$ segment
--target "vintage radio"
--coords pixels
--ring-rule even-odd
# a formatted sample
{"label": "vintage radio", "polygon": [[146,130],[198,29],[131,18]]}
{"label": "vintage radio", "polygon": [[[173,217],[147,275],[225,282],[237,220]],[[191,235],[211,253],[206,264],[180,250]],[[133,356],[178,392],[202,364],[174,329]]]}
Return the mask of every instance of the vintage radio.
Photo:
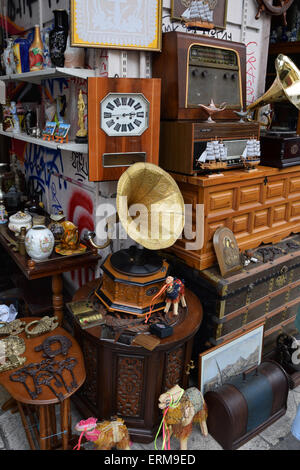
{"label": "vintage radio", "polygon": [[160,109],[160,80],[148,78],[118,78],[94,77],[88,79],[88,107],[89,129],[89,180],[94,181],[118,180],[122,173],[131,165],[138,162],[147,162],[158,164],[160,121],[159,123]]}
{"label": "vintage radio", "polygon": [[162,52],[153,56],[153,77],[158,77],[162,79],[162,91],[161,114],[162,119],[177,119],[204,120],[208,118],[198,105],[209,105],[212,99],[217,107],[226,101],[226,109],[216,114],[214,119],[223,120],[234,120],[239,119],[234,112],[245,108],[246,86],[246,46],[240,43],[215,39],[206,36],[177,32],[163,33]]}
{"label": "vintage radio", "polygon": [[203,171],[198,161],[201,155],[207,147],[208,142],[212,140],[217,141],[222,141],[226,148],[227,158],[220,167],[221,170],[227,169],[242,168],[244,163],[241,157],[250,138],[259,140],[259,124],[256,122],[216,122],[216,123],[181,121],[161,121],[160,148],[160,166],[166,170],[189,175],[193,175]]}

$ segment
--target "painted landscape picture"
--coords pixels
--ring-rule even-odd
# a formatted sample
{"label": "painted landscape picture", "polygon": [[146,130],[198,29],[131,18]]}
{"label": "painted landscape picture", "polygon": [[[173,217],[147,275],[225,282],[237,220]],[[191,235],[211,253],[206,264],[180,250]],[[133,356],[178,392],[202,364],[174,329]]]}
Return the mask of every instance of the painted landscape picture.
{"label": "painted landscape picture", "polygon": [[200,354],[199,375],[199,388],[203,394],[216,389],[229,381],[229,379],[251,368],[259,365],[261,361],[264,324],[259,327],[254,329],[249,332],[242,335],[228,343],[222,346],[215,348],[207,353]]}

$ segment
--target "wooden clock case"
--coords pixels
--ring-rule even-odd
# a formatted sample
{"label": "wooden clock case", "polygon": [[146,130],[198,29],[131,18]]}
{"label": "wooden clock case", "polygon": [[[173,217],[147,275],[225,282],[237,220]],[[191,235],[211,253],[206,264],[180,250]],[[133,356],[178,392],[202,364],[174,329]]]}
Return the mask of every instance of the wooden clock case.
{"label": "wooden clock case", "polygon": [[[197,44],[222,51],[234,51],[237,55],[239,67],[238,75],[239,77],[240,105],[233,107],[227,102],[227,109],[214,115],[212,119],[226,121],[239,119],[234,110],[240,111],[241,108],[245,109],[246,105],[245,99],[246,95],[246,46],[241,43],[216,39],[201,35],[177,32],[174,31],[163,34],[162,43],[162,53],[154,53],[153,62],[153,77],[160,77],[162,80],[162,96],[161,115],[162,119],[179,120],[206,120],[207,116],[204,111],[197,107],[188,107],[186,103],[189,72],[188,73],[189,61],[189,51],[191,46]],[[220,64],[216,63],[212,63],[207,66],[216,70],[220,69]],[[202,104],[209,105],[211,97],[205,97]],[[205,94],[205,85],[202,92]],[[215,102],[216,106],[222,104]]]}
{"label": "wooden clock case", "polygon": [[[158,164],[159,153],[160,115],[161,80],[148,78],[121,78],[93,77],[88,79],[88,112],[89,134],[89,176],[90,181],[97,181],[118,180],[121,175],[130,165],[139,161],[145,161],[151,163]],[[138,93],[143,94],[150,104],[149,108],[148,127],[141,136],[109,136],[101,129],[100,116],[100,103],[108,94],[113,92],[118,93]]]}

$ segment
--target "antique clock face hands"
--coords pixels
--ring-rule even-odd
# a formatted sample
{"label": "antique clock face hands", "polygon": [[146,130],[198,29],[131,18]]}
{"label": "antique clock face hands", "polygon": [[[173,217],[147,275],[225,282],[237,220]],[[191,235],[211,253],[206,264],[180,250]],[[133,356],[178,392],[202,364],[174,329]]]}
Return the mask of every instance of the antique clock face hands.
{"label": "antique clock face hands", "polygon": [[108,136],[139,136],[148,128],[149,106],[148,100],[141,93],[133,93],[129,94],[125,93],[110,93],[101,101],[100,108],[101,128]]}

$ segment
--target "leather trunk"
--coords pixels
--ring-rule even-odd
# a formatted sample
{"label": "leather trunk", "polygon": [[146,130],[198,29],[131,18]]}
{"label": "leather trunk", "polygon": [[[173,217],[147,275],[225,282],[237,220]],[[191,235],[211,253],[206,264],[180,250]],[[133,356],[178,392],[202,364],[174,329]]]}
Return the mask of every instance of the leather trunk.
{"label": "leather trunk", "polygon": [[289,387],[288,377],[282,367],[274,361],[264,361],[258,366],[256,370],[248,374],[234,377],[222,386],[214,390],[207,392],[204,397],[208,407],[208,417],[207,422],[209,434],[226,450],[233,450],[240,447],[278,419],[286,413]]}
{"label": "leather trunk", "polygon": [[261,322],[265,321],[264,336],[264,354],[275,348],[277,336],[284,326],[285,332],[293,333],[295,330],[294,321],[300,305],[300,235],[296,234],[276,244],[260,247],[253,251],[253,257],[257,259],[257,263],[252,262],[240,271],[224,279],[221,275],[217,265],[202,271],[192,269],[183,263],[177,258],[170,259],[174,274],[185,281],[185,285],[194,291],[200,299],[204,310],[204,320],[196,346],[200,351],[210,346],[219,345]]}

